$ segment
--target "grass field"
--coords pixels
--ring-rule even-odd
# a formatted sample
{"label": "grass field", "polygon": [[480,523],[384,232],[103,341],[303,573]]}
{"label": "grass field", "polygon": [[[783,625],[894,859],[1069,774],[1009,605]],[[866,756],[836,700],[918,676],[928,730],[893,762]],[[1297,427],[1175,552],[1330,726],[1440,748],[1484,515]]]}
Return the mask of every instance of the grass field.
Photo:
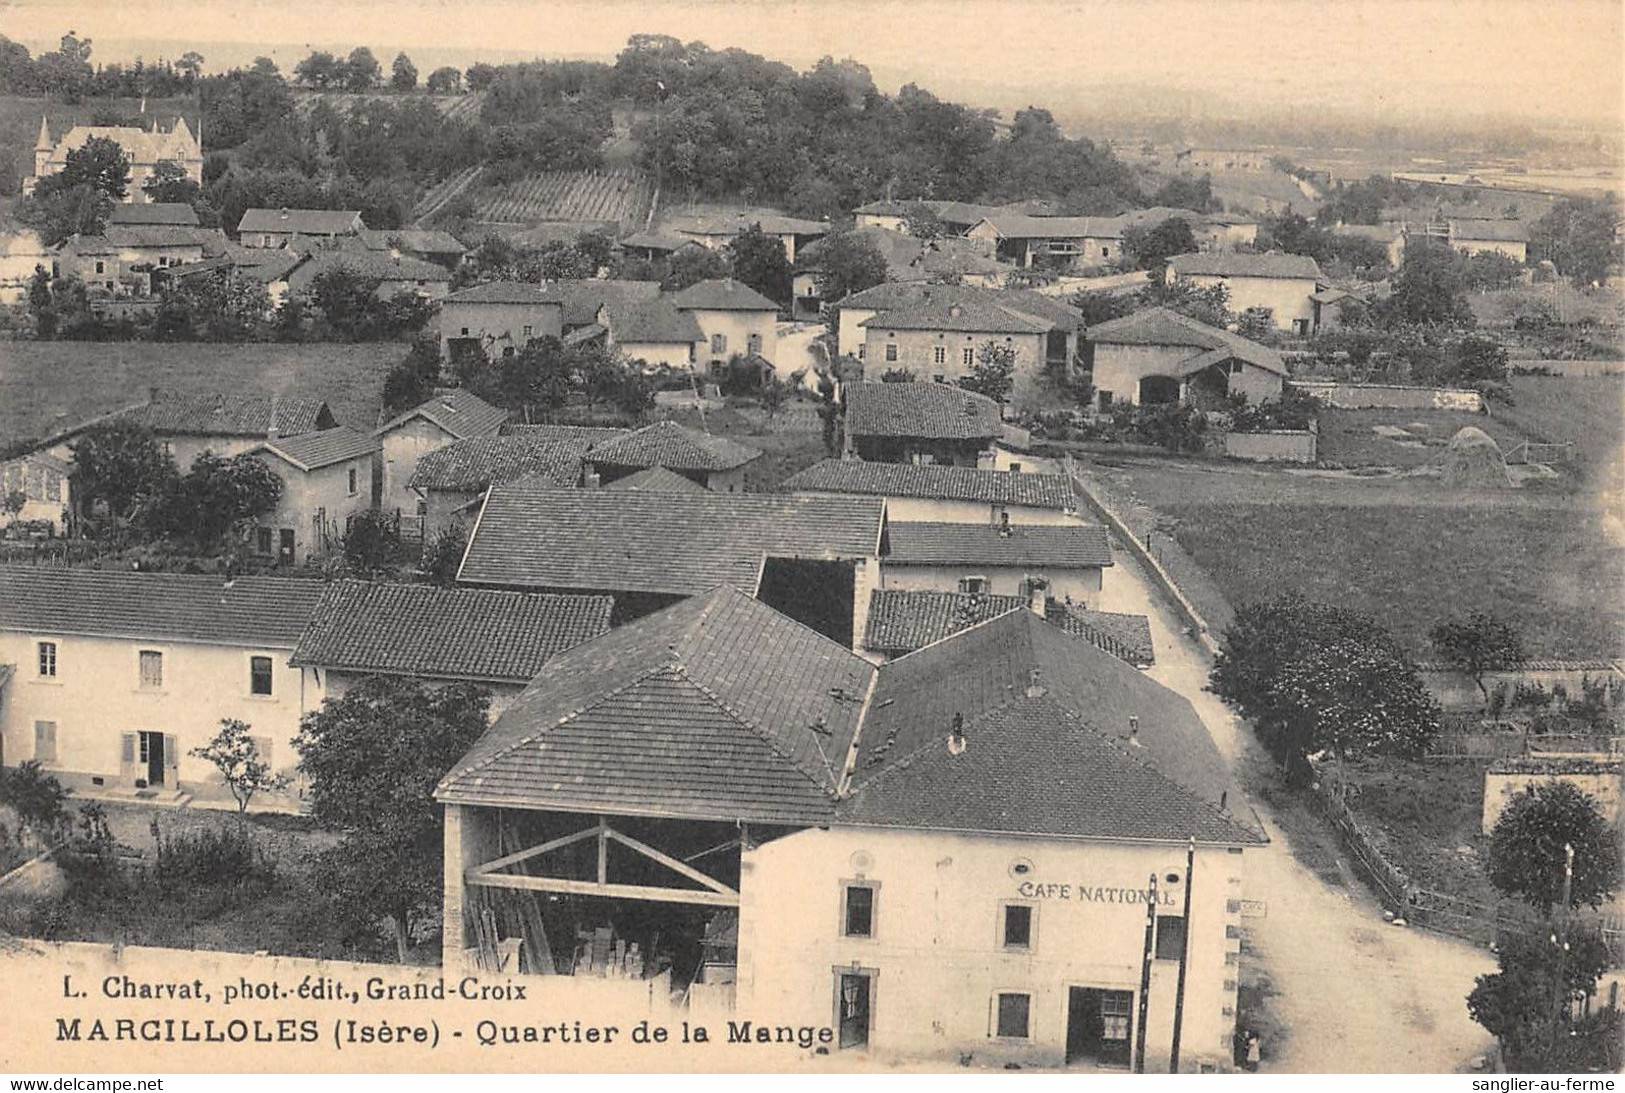
{"label": "grass field", "polygon": [[1384,837],[1383,853],[1421,887],[1493,905],[1501,898],[1488,881],[1484,863],[1490,839],[1481,833],[1484,773],[1488,760],[1461,760],[1422,762],[1382,757],[1353,765],[1347,775],[1358,788],[1349,805],[1356,815],[1376,827]]}
{"label": "grass field", "polygon": [[1197,464],[1135,460],[1098,470],[1112,485],[1173,518],[1177,539],[1236,606],[1290,592],[1361,610],[1378,618],[1413,651],[1425,650],[1427,633],[1439,620],[1480,610],[1499,612],[1520,625],[1532,653],[1549,658],[1618,655],[1625,618],[1625,550],[1609,534],[1603,511],[1583,500],[1536,494],[1467,495],[1426,481],[1405,483],[1312,479],[1275,472],[1235,472]]}
{"label": "grass field", "polygon": [[[1409,410],[1375,409],[1350,410],[1326,409],[1320,416],[1319,458],[1349,468],[1373,466],[1416,467],[1438,460],[1451,438],[1463,427],[1474,426],[1487,432],[1504,451],[1527,438],[1509,422],[1475,414],[1438,410]],[[1411,436],[1400,438],[1377,433],[1377,427],[1405,429]]]}
{"label": "grass field", "polygon": [[377,425],[384,374],[407,353],[405,345],[394,343],[340,343],[224,345],[214,344],[39,342],[15,342],[0,345],[0,448],[22,439],[38,439],[94,416],[146,400],[150,386],[208,392],[253,392],[323,398],[341,423],[368,431]]}
{"label": "grass field", "polygon": [[1524,432],[1533,440],[1552,443],[1574,442],[1578,466],[1588,486],[1618,497],[1625,488],[1625,404],[1625,376],[1607,376],[1522,376],[1512,378],[1515,406],[1495,409],[1495,418]]}

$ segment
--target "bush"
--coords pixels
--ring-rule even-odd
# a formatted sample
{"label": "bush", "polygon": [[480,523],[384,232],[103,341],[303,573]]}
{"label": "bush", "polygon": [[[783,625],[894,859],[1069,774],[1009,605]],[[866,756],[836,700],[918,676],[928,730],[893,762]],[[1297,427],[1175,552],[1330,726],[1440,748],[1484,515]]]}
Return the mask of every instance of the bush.
{"label": "bush", "polygon": [[48,840],[65,819],[64,802],[68,793],[55,777],[45,773],[37,760],[28,760],[11,769],[0,768],[0,804],[10,809],[17,817],[17,836],[20,843],[28,833],[41,842]]}
{"label": "bush", "polygon": [[255,883],[271,883],[276,877],[275,861],[253,837],[245,824],[235,823],[165,837],[155,818],[152,824],[157,853],[155,874],[160,882],[172,886],[189,884],[232,887]]}

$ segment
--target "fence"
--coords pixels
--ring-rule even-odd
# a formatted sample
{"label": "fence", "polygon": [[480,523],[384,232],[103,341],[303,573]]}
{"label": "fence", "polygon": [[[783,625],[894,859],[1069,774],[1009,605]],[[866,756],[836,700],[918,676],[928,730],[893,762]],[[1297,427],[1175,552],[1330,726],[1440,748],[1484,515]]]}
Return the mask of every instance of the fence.
{"label": "fence", "polygon": [[1525,440],[1516,445],[1506,452],[1505,461],[1509,464],[1539,464],[1550,465],[1556,463],[1568,464],[1575,461],[1575,446],[1572,442],[1544,443]]}

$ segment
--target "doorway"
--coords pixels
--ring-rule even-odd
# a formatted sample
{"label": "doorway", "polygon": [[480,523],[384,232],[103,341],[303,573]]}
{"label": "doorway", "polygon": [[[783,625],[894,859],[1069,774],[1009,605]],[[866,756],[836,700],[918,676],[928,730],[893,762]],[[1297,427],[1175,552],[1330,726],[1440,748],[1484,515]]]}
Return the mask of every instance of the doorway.
{"label": "doorway", "polygon": [[292,565],[295,560],[295,534],[293,529],[285,528],[279,530],[279,540],[278,563],[282,565]]}
{"label": "doorway", "polygon": [[150,788],[164,785],[166,763],[165,737],[163,733],[154,731],[139,731],[138,736],[138,760],[145,773],[145,780]]}
{"label": "doorway", "polygon": [[842,1049],[867,1047],[871,1021],[872,999],[872,977],[863,973],[842,972],[837,977],[838,1046]]}
{"label": "doorway", "polygon": [[1073,986],[1069,991],[1065,1058],[1067,1062],[1091,1061],[1101,1065],[1127,1067],[1130,1061],[1133,999],[1132,992]]}

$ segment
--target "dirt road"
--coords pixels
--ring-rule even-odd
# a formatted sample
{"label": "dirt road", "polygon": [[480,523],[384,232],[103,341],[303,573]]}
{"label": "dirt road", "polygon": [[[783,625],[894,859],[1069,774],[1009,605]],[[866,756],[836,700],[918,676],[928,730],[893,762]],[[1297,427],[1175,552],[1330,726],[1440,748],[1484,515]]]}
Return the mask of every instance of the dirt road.
{"label": "dirt road", "polygon": [[[1266,915],[1248,920],[1249,946],[1277,993],[1270,1002],[1287,1032],[1268,1048],[1260,1070],[1293,1073],[1431,1073],[1464,1070],[1473,1057],[1489,1052],[1494,1040],[1469,1018],[1464,1001],[1477,975],[1494,970],[1494,960],[1486,951],[1444,936],[1386,923],[1380,905],[1325,848],[1301,848],[1319,870],[1300,862],[1265,804],[1252,800],[1273,841],[1269,847],[1247,853],[1247,896],[1267,903]],[[1134,603],[1150,617],[1158,664],[1147,674],[1189,698],[1245,786],[1247,766],[1262,761],[1250,736],[1218,699],[1203,690],[1212,661],[1198,643],[1181,633],[1182,623],[1126,552],[1119,550],[1107,580],[1120,582],[1114,605]]]}

